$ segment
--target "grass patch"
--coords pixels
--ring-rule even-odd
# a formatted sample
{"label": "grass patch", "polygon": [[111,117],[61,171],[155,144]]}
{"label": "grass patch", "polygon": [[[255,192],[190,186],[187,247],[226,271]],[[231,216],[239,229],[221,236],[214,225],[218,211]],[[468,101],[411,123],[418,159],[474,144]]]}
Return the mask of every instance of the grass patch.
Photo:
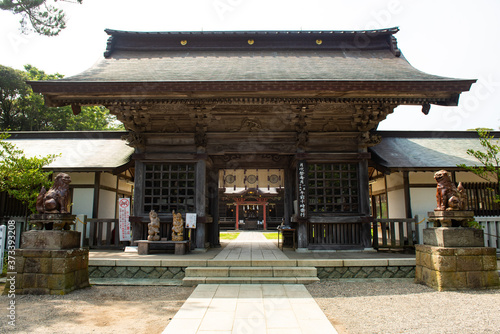
{"label": "grass patch", "polygon": [[229,233],[221,232],[220,235],[220,239],[223,240],[233,240],[237,238],[240,233]]}
{"label": "grass patch", "polygon": [[270,240],[277,240],[278,238],[278,232],[273,232],[271,233],[263,233],[266,238]]}

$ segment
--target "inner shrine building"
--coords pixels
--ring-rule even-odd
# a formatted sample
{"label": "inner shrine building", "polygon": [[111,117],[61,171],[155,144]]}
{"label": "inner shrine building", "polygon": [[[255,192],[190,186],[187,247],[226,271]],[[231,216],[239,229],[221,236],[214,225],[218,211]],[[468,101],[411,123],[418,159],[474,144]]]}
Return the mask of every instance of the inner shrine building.
{"label": "inner shrine building", "polygon": [[196,32],[137,32],[106,30],[109,38],[103,59],[81,74],[59,80],[30,82],[35,92],[43,93],[47,106],[72,106],[75,114],[85,105],[104,105],[124,124],[128,132],[126,139],[135,150],[133,215],[147,221],[150,210],[156,210],[163,221],[172,221],[172,211],[197,214],[197,225],[194,235],[195,247],[200,248],[219,245],[219,229],[275,229],[280,224],[296,228],[298,249],[364,250],[371,247],[371,214],[369,196],[370,147],[378,144],[381,138],[372,132],[399,105],[421,105],[423,113],[428,113],[431,105],[456,106],[461,92],[468,91],[475,81],[441,77],[421,72],[411,66],[398,49],[396,38],[397,28],[368,31],[252,31]]}

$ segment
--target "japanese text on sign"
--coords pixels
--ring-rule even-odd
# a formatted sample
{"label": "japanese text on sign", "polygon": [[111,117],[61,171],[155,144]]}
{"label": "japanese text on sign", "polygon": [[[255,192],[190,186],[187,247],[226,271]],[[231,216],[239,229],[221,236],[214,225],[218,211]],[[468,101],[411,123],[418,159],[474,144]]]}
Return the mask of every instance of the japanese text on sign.
{"label": "japanese text on sign", "polygon": [[298,167],[298,186],[299,198],[298,203],[299,203],[298,207],[299,211],[299,217],[304,218],[306,218],[307,214],[306,207],[306,178],[305,163],[303,162],[299,162]]}
{"label": "japanese text on sign", "polygon": [[130,199],[126,198],[122,198],[118,200],[119,208],[119,235],[120,241],[131,241],[131,228],[129,219],[130,213]]}

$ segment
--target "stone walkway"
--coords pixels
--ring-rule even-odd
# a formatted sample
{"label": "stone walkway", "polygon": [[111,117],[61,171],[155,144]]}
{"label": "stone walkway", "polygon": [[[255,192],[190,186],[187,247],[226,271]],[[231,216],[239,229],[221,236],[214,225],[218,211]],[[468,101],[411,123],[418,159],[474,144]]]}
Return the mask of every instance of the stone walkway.
{"label": "stone walkway", "polygon": [[[199,284],[195,290],[169,324],[162,334],[203,334],[215,333],[224,334],[273,334],[284,333],[288,334],[309,333],[333,334],[337,333],[313,298],[303,284]],[[244,232],[226,246],[214,259],[225,261],[273,261],[288,260],[287,256],[271,241],[265,238],[261,232]]]}
{"label": "stone walkway", "polygon": [[226,334],[279,334],[307,334],[336,334],[336,331],[315,301],[308,292],[304,285],[298,284],[283,285],[279,284],[200,284],[194,291],[163,332],[163,334],[207,334],[211,333]]}
{"label": "stone walkway", "polygon": [[239,260],[243,261],[264,260],[288,260],[288,258],[275,244],[275,243],[267,239],[262,232],[241,232],[236,239],[231,241],[213,260]]}

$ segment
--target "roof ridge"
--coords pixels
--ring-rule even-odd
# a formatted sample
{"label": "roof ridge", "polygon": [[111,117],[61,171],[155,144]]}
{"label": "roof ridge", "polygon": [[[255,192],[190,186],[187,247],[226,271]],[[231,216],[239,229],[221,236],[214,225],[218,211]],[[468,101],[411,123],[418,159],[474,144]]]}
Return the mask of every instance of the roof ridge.
{"label": "roof ridge", "polygon": [[197,35],[195,34],[204,35],[237,35],[260,34],[270,35],[275,34],[310,34],[314,33],[323,34],[366,34],[385,33],[394,34],[399,31],[399,27],[365,30],[228,30],[200,31],[133,31],[109,29],[110,28],[105,29],[105,32],[109,35],[127,34],[134,35],[179,35],[186,34]]}

